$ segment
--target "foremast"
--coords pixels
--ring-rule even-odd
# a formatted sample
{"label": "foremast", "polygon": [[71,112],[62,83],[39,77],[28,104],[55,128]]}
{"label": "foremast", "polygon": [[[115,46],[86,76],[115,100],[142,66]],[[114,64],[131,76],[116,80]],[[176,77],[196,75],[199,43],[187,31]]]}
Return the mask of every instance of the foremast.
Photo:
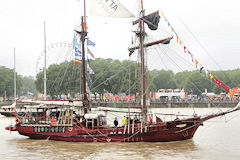
{"label": "foremast", "polygon": [[85,0],[84,1],[84,16],[81,17],[81,31],[79,32],[77,31],[78,34],[80,34],[81,45],[82,49],[82,70],[83,86],[83,101],[84,113],[85,115],[90,108],[89,107],[89,102],[87,94],[86,73],[86,63],[85,56],[86,58],[85,53],[85,41],[87,34],[86,16],[86,5]]}

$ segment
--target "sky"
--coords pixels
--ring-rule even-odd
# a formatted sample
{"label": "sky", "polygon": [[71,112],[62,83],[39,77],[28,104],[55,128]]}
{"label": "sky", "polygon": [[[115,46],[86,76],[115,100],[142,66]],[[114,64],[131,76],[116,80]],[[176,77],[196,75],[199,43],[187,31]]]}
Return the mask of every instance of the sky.
{"label": "sky", "polygon": [[[46,22],[47,45],[48,47],[48,65],[58,60],[60,56],[68,54],[69,47],[64,45],[58,45],[61,43],[72,43],[74,29],[80,24],[80,18],[83,12],[82,8],[83,0],[9,0],[5,1],[1,0],[0,5],[0,66],[4,66],[8,68],[13,68],[13,48],[16,48],[16,69],[19,74],[26,76],[30,75],[35,76],[37,68],[41,68],[40,64],[43,60],[41,55],[44,49],[43,22]],[[144,0],[144,7],[148,14],[157,10],[162,10],[169,21],[183,42],[205,68],[209,70],[221,70],[236,69],[240,67],[239,58],[240,60],[240,21],[240,9],[239,11],[240,1],[236,0],[180,0]],[[131,43],[132,39],[131,24],[132,19],[117,19],[97,17],[88,15],[88,33],[89,39],[96,43],[96,47],[91,49],[96,57],[117,59],[122,60],[129,59],[127,49]],[[188,69],[192,70],[195,67],[190,67],[191,61],[187,55],[184,55],[183,47],[176,42],[175,36],[168,47],[173,49],[175,52],[168,52],[164,49],[160,50],[158,54],[151,53],[148,58],[151,69],[171,69],[176,72]],[[174,35],[162,16],[159,27],[162,31],[149,33],[149,37],[157,38],[161,37]],[[132,11],[136,4],[136,0],[120,0],[125,7]],[[173,58],[179,61],[179,57],[183,57],[187,61],[181,62],[183,66],[181,69],[170,62]],[[164,58],[164,54],[172,55],[172,59]],[[161,60],[156,60],[157,56]],[[165,52],[162,55],[161,51]]]}

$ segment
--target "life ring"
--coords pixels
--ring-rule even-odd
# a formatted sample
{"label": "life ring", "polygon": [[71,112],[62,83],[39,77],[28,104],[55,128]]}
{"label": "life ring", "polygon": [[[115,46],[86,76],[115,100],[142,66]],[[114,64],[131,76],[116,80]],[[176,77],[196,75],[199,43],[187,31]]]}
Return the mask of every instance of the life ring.
{"label": "life ring", "polygon": [[68,127],[69,132],[72,132],[73,127],[72,129],[72,127]]}
{"label": "life ring", "polygon": [[56,119],[54,118],[53,117],[50,121],[51,125],[55,124],[56,123]]}
{"label": "life ring", "polygon": [[16,118],[16,121],[15,119],[16,124],[19,124],[20,122],[20,118]]}

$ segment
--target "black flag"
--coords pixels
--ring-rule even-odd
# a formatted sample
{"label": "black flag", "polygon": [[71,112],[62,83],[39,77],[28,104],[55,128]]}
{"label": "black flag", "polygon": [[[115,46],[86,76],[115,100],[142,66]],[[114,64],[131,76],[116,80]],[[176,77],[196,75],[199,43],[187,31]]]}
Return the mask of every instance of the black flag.
{"label": "black flag", "polygon": [[155,12],[149,15],[144,18],[144,21],[148,26],[151,30],[157,30],[159,21],[160,19],[159,12],[157,12],[159,11]]}

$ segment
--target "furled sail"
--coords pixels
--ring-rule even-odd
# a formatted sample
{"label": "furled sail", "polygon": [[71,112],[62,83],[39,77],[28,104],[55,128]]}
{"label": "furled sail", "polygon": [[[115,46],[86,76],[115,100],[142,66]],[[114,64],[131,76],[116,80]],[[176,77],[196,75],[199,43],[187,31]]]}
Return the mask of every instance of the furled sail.
{"label": "furled sail", "polygon": [[90,9],[90,14],[96,16],[100,16],[116,18],[125,18],[134,17],[134,15],[126,8],[118,1],[120,0],[91,0]]}

